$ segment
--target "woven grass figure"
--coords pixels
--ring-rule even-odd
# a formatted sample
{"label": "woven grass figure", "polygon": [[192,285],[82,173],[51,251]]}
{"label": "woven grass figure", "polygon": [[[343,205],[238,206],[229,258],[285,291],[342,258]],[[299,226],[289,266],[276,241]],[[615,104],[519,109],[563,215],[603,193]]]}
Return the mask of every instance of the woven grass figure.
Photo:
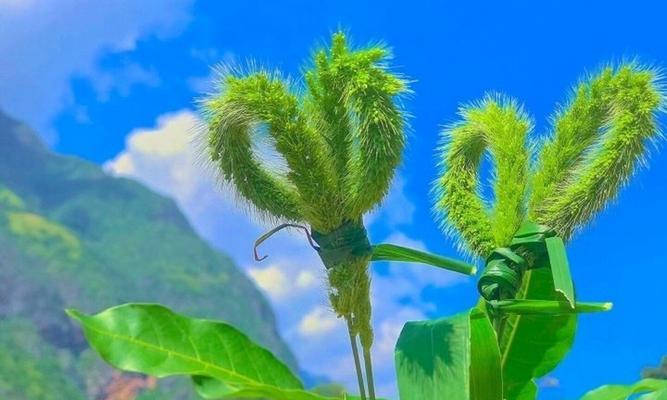
{"label": "woven grass figure", "polygon": [[[579,83],[570,101],[556,112],[551,133],[538,150],[537,157],[532,157],[529,137],[533,122],[516,102],[501,96],[488,96],[481,102],[463,108],[460,113],[462,120],[445,130],[441,150],[441,176],[435,183],[435,210],[439,216],[443,230],[458,243],[461,250],[470,255],[484,259],[498,249],[509,249],[517,239],[517,235],[527,223],[535,223],[566,241],[609,203],[643,163],[648,146],[660,136],[657,124],[657,115],[665,104],[657,71],[632,63],[607,68]],[[549,364],[529,365],[516,357],[517,349],[513,345],[515,333],[531,324],[537,333],[546,319],[538,317],[509,316],[497,325],[498,342],[500,346],[506,399],[530,397],[537,389],[530,378],[542,376],[553,369],[564,355],[547,348],[531,349],[524,342],[522,351],[540,354],[549,352]],[[540,266],[529,248],[524,255],[528,265],[518,273],[518,280],[511,269],[495,270],[493,276],[488,274],[493,257],[487,258],[487,268],[479,281],[497,279],[498,286],[480,286],[480,292],[487,302],[507,298],[526,300],[545,287],[555,287],[548,274],[537,274],[531,268]],[[492,177],[493,199],[484,198],[478,170],[485,152],[493,162]],[[560,327],[568,325],[570,344],[574,336],[575,316],[549,317],[552,322],[560,318]],[[540,299],[560,299],[554,296]],[[527,371],[522,377],[518,371]]]}
{"label": "woven grass figure", "polygon": [[[371,326],[370,281],[368,267],[371,254],[362,219],[364,214],[378,205],[386,195],[404,149],[406,117],[398,102],[400,96],[408,92],[406,80],[388,70],[389,50],[381,45],[355,50],[349,48],[344,33],[333,34],[331,48],[316,51],[312,64],[304,73],[305,87],[299,89],[275,72],[260,70],[247,74],[224,71],[219,75],[219,92],[201,102],[207,126],[208,155],[219,170],[222,180],[231,186],[256,214],[268,221],[306,224],[321,247],[320,252],[328,272],[330,300],[333,310],[347,322],[359,379],[361,395],[365,396],[356,344],[357,336],[364,353],[369,396],[375,398],[369,352],[374,339]],[[254,145],[266,135],[287,164],[286,173],[269,170],[258,155]]]}

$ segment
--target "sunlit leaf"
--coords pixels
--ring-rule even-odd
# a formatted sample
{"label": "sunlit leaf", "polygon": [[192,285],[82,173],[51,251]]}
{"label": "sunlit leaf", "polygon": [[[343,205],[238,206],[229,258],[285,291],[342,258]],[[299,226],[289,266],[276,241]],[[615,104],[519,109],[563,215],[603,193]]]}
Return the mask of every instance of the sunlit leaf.
{"label": "sunlit leaf", "polygon": [[469,311],[449,318],[426,321],[410,322],[405,325],[397,343],[395,356],[400,396],[401,400],[445,399],[470,400],[502,400],[502,386],[500,364],[500,356],[493,328],[485,313],[475,308]]}
{"label": "sunlit leaf", "polygon": [[94,316],[89,316],[74,310],[68,310],[68,314],[80,323],[91,346],[111,365],[122,370],[142,373],[158,377],[177,375],[204,376],[221,381],[224,385],[216,385],[216,391],[225,386],[228,395],[222,393],[222,397],[259,398],[270,398],[276,400],[316,400],[333,399],[305,391],[300,381],[286,366],[267,350],[253,343],[249,338],[232,326],[222,322],[190,318],[178,314],[160,305],[150,304],[127,304],[108,309]]}
{"label": "sunlit leaf", "polygon": [[606,385],[590,391],[583,396],[581,400],[624,400],[635,394],[646,393],[650,396],[642,396],[641,399],[645,400],[649,399],[651,400],[664,399],[667,392],[667,380],[651,379],[644,379],[630,385]]}
{"label": "sunlit leaf", "polygon": [[[531,388],[530,392],[536,393],[532,388],[534,379],[543,376],[555,368],[568,352],[573,342],[576,328],[576,315],[570,314],[562,315],[507,315],[499,339],[505,396],[506,400],[526,400],[531,398],[526,396],[527,386]],[[550,268],[536,268],[525,273],[523,286],[517,297],[521,299],[544,300],[552,301],[559,300],[558,296],[554,290],[553,279]]]}

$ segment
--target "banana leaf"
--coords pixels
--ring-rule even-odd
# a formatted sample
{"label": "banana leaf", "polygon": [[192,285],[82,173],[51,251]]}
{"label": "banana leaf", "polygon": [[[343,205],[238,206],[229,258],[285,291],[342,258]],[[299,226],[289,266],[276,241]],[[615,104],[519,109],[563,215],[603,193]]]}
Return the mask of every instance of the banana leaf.
{"label": "banana leaf", "polygon": [[493,328],[486,314],[478,309],[474,308],[469,311],[447,318],[426,321],[410,322],[404,326],[396,346],[395,357],[399,390],[401,400],[446,399],[469,400],[502,400],[502,384],[500,364],[500,355]]}

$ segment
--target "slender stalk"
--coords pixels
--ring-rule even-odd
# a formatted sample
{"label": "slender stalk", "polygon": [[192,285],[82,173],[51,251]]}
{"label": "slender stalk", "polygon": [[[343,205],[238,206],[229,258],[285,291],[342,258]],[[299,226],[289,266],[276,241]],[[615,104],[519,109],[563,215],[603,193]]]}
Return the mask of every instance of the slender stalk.
{"label": "slender stalk", "polygon": [[345,317],[347,325],[355,366],[359,389],[359,393],[361,400],[366,400],[366,394],[365,387],[364,378],[362,373],[356,336],[353,331],[351,317],[347,316]]}
{"label": "slender stalk", "polygon": [[366,376],[370,400],[375,400],[375,393],[373,373],[371,355],[370,351],[370,347],[364,346],[363,351],[365,367]]}

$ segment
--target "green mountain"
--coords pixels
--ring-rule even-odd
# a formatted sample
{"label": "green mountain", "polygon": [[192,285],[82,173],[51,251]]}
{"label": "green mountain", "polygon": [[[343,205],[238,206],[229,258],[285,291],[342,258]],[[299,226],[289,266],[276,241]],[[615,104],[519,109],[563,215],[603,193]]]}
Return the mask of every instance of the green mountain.
{"label": "green mountain", "polygon": [[[188,315],[226,320],[239,327],[251,337],[269,348],[291,366],[296,367],[294,358],[277,333],[273,314],[265,298],[228,257],[215,251],[199,238],[172,200],[158,195],[135,181],[108,176],[96,164],[52,153],[29,128],[0,113],[0,398],[16,400],[85,399],[120,399],[132,397],[112,397],[112,393],[140,391],[139,387],[155,385],[142,377],[117,375],[89,350],[80,331],[64,314],[63,309],[71,307],[87,312],[97,312],[107,307],[126,302],[159,302]],[[192,396],[186,381],[167,380],[159,382],[154,390],[143,391],[142,399],[186,399]]]}

